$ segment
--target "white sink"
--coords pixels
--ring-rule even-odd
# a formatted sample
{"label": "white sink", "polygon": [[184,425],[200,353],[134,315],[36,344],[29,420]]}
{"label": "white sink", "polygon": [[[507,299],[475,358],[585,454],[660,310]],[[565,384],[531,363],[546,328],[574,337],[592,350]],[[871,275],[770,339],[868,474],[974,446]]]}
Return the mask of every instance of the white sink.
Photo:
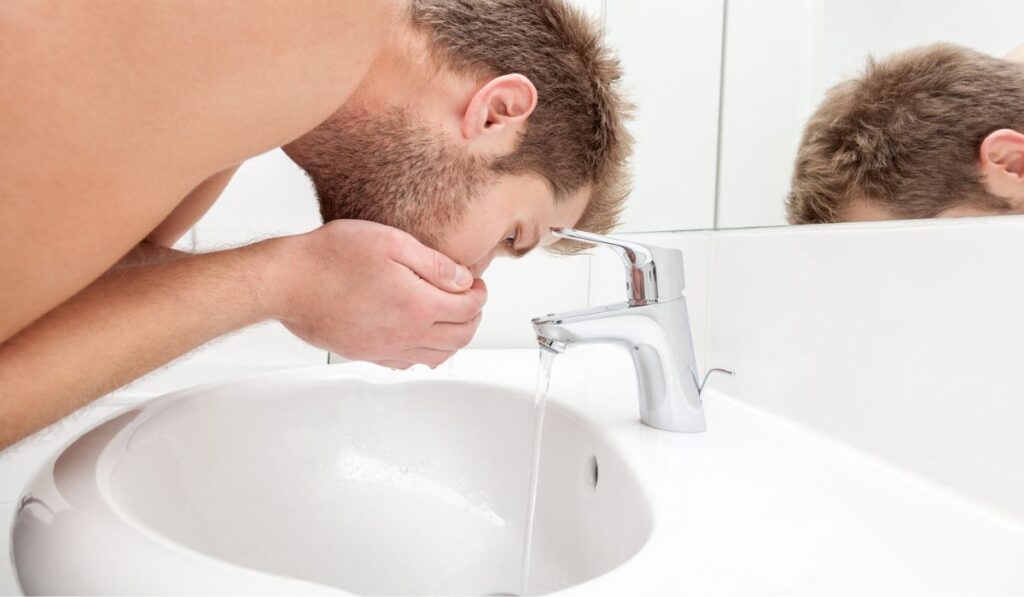
{"label": "white sink", "polygon": [[[301,370],[173,394],[110,421],[77,440],[41,470],[29,486],[15,522],[13,553],[23,587],[30,593],[297,593],[350,591],[360,593],[517,593],[525,512],[536,351],[463,351],[439,371],[396,373],[358,365]],[[559,597],[618,597],[623,595],[798,596],[1024,594],[1024,521],[837,442],[833,438],[763,412],[719,389],[706,391],[707,433],[668,433],[643,426],[638,419],[636,387],[627,351],[583,346],[556,358],[544,434],[532,593],[558,591]],[[878,424],[897,424],[880,414]]]}
{"label": "white sink", "polygon": [[[527,499],[533,411],[532,395],[510,387],[444,379],[394,380],[409,378],[364,369],[358,378],[339,367],[318,367],[174,393],[113,418],[75,441],[39,472],[25,492],[12,535],[18,577],[26,593],[146,593],[221,592],[268,593],[343,591],[361,594],[469,594],[518,593]],[[596,432],[555,406],[546,413],[530,593],[544,593],[578,584],[616,568],[642,548],[653,527],[648,498],[623,458]]]}

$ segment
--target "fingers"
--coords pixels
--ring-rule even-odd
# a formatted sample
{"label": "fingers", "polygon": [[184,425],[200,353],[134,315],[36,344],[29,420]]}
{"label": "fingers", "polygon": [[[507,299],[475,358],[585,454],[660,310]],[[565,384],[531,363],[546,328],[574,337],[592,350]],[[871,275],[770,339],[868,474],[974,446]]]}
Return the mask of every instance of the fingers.
{"label": "fingers", "polygon": [[408,267],[419,276],[436,287],[451,293],[461,292],[471,287],[473,283],[473,276],[467,268],[458,264],[443,254],[420,243],[413,236],[407,236],[404,240],[399,242],[394,257],[396,261]]}
{"label": "fingers", "polygon": [[432,368],[438,367],[454,355],[456,351],[438,350],[427,348],[418,348],[404,351],[392,359],[385,359],[372,361],[374,364],[396,370],[406,370],[415,365],[420,364],[426,365]]}
{"label": "fingers", "polygon": [[391,358],[387,359],[373,360],[375,364],[393,369],[405,370],[416,364],[425,364],[431,367],[438,367],[470,342],[481,320],[481,313],[466,323],[436,323],[422,338],[424,345],[417,348],[405,350]]}
{"label": "fingers", "polygon": [[464,323],[471,321],[480,314],[487,299],[487,293],[486,286],[482,279],[476,279],[468,290],[459,294],[438,293],[431,299],[434,303],[435,322]]}
{"label": "fingers", "polygon": [[465,323],[449,323],[443,322],[434,324],[421,339],[422,346],[439,350],[455,351],[464,348],[472,339],[480,323],[482,314],[478,313],[475,317]]}
{"label": "fingers", "polygon": [[415,348],[403,352],[398,356],[402,360],[406,360],[420,364],[424,364],[432,368],[436,368],[442,364],[455,354],[455,351],[439,350],[428,348]]}
{"label": "fingers", "polygon": [[379,360],[377,361],[372,361],[374,364],[394,370],[405,370],[411,367],[414,363],[405,361],[395,360]]}

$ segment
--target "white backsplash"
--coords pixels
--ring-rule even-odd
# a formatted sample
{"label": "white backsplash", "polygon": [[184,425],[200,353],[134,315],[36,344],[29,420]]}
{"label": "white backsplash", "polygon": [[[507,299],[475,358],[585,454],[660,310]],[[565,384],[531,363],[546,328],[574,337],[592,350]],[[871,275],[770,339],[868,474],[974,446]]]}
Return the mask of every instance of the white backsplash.
{"label": "white backsplash", "polygon": [[736,376],[718,381],[727,392],[757,407],[801,423],[1020,518],[1024,517],[1024,380],[1020,349],[1024,332],[1024,290],[1018,261],[1024,253],[1024,217],[1004,217],[969,220],[768,229],[714,233],[711,244],[711,284],[706,355],[715,365],[736,369]]}
{"label": "white backsplash", "polygon": [[479,328],[470,348],[528,348],[536,346],[531,319],[552,312],[587,307],[589,280],[589,255],[558,256],[539,250],[519,259],[496,259],[483,276],[488,289],[488,299]]}

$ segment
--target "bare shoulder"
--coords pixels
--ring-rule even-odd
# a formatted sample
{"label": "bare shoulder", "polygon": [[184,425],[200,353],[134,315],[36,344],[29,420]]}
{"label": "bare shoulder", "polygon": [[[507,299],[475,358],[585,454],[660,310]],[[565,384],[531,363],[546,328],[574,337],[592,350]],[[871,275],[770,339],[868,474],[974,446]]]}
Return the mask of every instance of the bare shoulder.
{"label": "bare shoulder", "polygon": [[[398,10],[395,1],[317,0],[129,1],[68,2],[27,2],[12,0],[0,8],[0,85],[8,90],[0,100],[29,102],[37,113],[49,108],[90,111],[80,128],[92,123],[91,138],[106,136],[112,125],[126,125],[114,132],[121,147],[127,135],[160,137],[165,156],[169,145],[188,145],[191,157],[213,155],[244,142],[254,142],[266,148],[295,134],[296,129],[320,123],[358,83]],[[247,156],[224,156],[220,170]]]}
{"label": "bare shoulder", "polygon": [[[6,0],[0,3],[0,181],[0,278],[25,292],[0,298],[0,339],[88,284],[158,224],[182,198],[208,176],[303,134],[337,109],[357,85],[402,11],[398,0],[152,0],[144,2],[100,0],[86,2]],[[29,296],[39,307],[23,305],[19,296]]]}

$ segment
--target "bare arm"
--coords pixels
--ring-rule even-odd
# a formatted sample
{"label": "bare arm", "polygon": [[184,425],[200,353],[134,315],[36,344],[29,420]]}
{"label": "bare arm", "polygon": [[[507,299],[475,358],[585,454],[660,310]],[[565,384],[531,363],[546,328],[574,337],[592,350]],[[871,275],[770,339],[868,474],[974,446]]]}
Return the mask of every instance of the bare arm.
{"label": "bare arm", "polygon": [[0,448],[9,444],[209,340],[227,332],[259,321],[269,314],[260,294],[260,269],[252,262],[262,247],[254,246],[237,250],[168,261],[160,264],[118,267],[32,325],[0,345]]}
{"label": "bare arm", "polygon": [[[219,335],[267,319],[277,319],[306,341],[354,359],[369,360],[401,368],[419,361],[437,366],[472,338],[486,294],[480,282],[473,284],[468,271],[403,232],[367,222],[340,220],[306,234],[265,241],[237,249],[194,256],[159,247],[141,247],[152,254],[141,261],[132,256],[62,305],[0,345],[0,449],[95,399]],[[460,268],[468,279],[455,282]]]}
{"label": "bare arm", "polygon": [[147,241],[160,246],[170,247],[202,217],[218,199],[239,167],[235,166],[220,172],[208,178],[198,186],[147,236]]}
{"label": "bare arm", "polygon": [[0,343],[91,283],[170,215],[181,200],[211,175],[302,135],[338,109],[358,84],[395,19],[397,2],[349,0],[226,0],[218,2],[183,0],[61,2],[52,0],[5,0],[0,6],[0,210]]}

